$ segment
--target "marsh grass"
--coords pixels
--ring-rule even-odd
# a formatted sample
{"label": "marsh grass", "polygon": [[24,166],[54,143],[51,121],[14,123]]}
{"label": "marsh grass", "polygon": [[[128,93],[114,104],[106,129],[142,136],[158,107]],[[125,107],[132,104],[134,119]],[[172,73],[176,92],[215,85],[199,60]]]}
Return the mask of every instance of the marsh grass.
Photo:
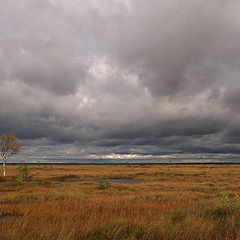
{"label": "marsh grass", "polygon": [[50,181],[75,181],[80,180],[82,179],[78,176],[73,174],[67,175],[69,174],[64,174],[66,175],[62,175],[49,178]]}
{"label": "marsh grass", "polygon": [[[240,217],[238,192],[240,183],[240,165],[232,165],[221,166],[185,165],[180,166],[174,165],[129,165],[76,166],[70,165],[65,166],[55,165],[50,166],[34,165],[29,167],[35,176],[31,181],[21,186],[15,184],[14,181],[18,173],[17,166],[8,165],[9,182],[0,184],[0,239],[37,240],[69,240],[102,239],[131,240],[135,239],[150,240],[217,240],[240,239]],[[108,179],[113,178],[125,178],[149,180],[154,181],[138,184],[124,185],[115,183],[106,188],[104,178],[98,184],[89,182],[100,176]],[[63,182],[76,180],[81,182],[67,183]]]}
{"label": "marsh grass", "polygon": [[46,180],[42,180],[41,182],[41,180],[37,182],[37,185],[48,188],[53,188],[57,186],[55,182],[53,181]]}

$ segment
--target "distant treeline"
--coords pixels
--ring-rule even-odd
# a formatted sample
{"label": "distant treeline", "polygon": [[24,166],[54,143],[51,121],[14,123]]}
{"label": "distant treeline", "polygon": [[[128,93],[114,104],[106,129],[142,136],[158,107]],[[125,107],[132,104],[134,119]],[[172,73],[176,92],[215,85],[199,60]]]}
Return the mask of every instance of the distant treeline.
{"label": "distant treeline", "polygon": [[[183,163],[145,163],[66,163],[68,162],[62,163],[53,163],[43,162],[37,163],[29,162],[25,162],[25,164],[32,165],[234,165],[239,165],[240,163],[240,162],[212,162],[204,163],[200,162],[196,163],[197,162]],[[18,163],[14,162],[16,163],[7,163],[10,165],[16,165],[20,164],[20,162]]]}

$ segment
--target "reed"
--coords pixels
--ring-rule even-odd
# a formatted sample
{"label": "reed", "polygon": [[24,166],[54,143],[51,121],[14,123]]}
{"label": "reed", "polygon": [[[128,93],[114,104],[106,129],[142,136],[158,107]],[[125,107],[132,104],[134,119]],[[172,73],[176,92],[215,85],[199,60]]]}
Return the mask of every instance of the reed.
{"label": "reed", "polygon": [[[213,240],[240,239],[240,208],[237,195],[240,190],[240,165],[103,165],[99,166],[95,165],[29,165],[30,171],[34,176],[31,180],[22,185],[14,184],[18,174],[17,165],[8,165],[8,182],[1,182],[0,187],[0,239],[37,240],[51,239],[55,240],[100,239],[131,239],[166,240],[177,239],[181,240],[200,239]],[[139,184],[111,184],[111,187],[100,187],[98,183],[93,183],[88,181],[101,178],[122,178],[141,179],[151,181]],[[78,181],[72,184],[66,181]]]}

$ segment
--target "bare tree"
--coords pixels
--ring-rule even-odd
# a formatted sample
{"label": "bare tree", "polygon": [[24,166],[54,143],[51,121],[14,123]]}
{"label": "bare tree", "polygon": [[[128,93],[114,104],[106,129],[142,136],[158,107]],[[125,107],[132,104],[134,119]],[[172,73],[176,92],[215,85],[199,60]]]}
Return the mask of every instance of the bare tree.
{"label": "bare tree", "polygon": [[17,140],[14,136],[6,134],[2,134],[0,138],[0,149],[1,155],[3,162],[3,175],[5,178],[6,172],[6,165],[7,159],[11,158],[12,157],[17,154],[20,150],[20,148],[18,144]]}

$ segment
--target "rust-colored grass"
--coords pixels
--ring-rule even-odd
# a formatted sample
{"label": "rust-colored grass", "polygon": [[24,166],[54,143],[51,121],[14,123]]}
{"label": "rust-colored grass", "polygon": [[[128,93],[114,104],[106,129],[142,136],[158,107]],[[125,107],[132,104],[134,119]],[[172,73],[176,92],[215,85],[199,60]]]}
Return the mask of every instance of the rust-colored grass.
{"label": "rust-colored grass", "polygon": [[[240,165],[39,165],[28,165],[34,177],[31,181],[23,185],[15,185],[14,181],[18,174],[17,165],[7,165],[7,181],[11,182],[0,183],[0,239],[39,240],[46,240],[51,239],[55,240],[100,239],[128,239],[165,240],[176,239],[186,240],[199,239],[214,240],[240,239],[240,212],[237,207],[229,212],[222,212],[221,203],[218,198],[222,192],[226,192],[230,198],[234,198],[235,194],[240,193]],[[99,177],[141,179],[151,181],[138,184],[113,184],[107,188],[101,187],[97,183],[89,182]],[[69,184],[68,181],[77,181]]]}

